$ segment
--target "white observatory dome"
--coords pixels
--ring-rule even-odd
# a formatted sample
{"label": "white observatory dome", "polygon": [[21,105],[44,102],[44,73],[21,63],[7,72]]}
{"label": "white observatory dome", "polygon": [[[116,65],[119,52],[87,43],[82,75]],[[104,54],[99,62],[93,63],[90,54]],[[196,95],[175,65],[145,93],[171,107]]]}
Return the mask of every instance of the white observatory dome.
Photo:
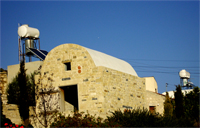
{"label": "white observatory dome", "polygon": [[188,78],[189,80],[190,76],[190,73],[185,70],[186,69],[184,69],[180,71],[179,74],[180,78]]}
{"label": "white observatory dome", "polygon": [[23,25],[18,28],[18,35],[21,37],[26,37],[24,38],[29,37],[38,38],[40,33],[38,29],[30,27],[26,24]]}

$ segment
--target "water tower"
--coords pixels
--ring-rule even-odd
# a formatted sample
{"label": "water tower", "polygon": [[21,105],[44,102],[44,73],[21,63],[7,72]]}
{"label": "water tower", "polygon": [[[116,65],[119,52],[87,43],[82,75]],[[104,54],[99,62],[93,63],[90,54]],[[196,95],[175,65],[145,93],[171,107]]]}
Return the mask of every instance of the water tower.
{"label": "water tower", "polygon": [[36,57],[40,59],[40,60],[44,60],[48,52],[44,51],[45,50],[40,50],[40,41],[39,37],[40,33],[38,29],[30,27],[28,26],[30,25],[25,24],[18,27],[18,33],[19,37],[18,42],[19,60],[20,62],[23,58],[22,57],[28,56],[29,58],[29,62],[32,61],[31,57]]}
{"label": "water tower", "polygon": [[183,87],[189,87],[190,85],[189,78],[190,80],[190,73],[188,72],[184,69],[179,72],[180,80],[180,85]]}

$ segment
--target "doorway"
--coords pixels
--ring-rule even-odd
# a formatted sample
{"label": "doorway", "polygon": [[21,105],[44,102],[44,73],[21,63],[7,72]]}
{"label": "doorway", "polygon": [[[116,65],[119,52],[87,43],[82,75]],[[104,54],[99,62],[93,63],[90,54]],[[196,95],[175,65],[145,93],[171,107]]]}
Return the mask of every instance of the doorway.
{"label": "doorway", "polygon": [[62,103],[64,100],[63,108],[64,106],[64,111],[71,110],[69,111],[79,110],[78,103],[78,90],[77,85],[72,85],[68,86],[60,87],[63,93],[64,93]]}

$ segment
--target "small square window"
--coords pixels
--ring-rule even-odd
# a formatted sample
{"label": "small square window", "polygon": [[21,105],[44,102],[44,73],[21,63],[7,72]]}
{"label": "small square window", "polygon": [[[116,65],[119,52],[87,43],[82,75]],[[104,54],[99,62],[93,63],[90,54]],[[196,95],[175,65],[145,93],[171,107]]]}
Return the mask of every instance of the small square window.
{"label": "small square window", "polygon": [[67,71],[71,70],[71,62],[66,62],[68,63],[64,63],[65,67],[65,71]]}

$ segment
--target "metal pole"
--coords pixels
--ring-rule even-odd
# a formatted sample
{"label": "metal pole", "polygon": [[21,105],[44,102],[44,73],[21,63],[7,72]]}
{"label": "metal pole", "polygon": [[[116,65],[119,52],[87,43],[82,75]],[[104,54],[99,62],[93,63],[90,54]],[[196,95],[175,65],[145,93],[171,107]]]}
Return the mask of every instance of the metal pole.
{"label": "metal pole", "polygon": [[21,42],[19,36],[18,38],[18,50],[19,60],[19,64],[21,59],[20,58],[20,46],[21,48],[20,43]]}
{"label": "metal pole", "polygon": [[[21,44],[20,46],[21,41],[19,35],[18,38],[18,50],[19,62],[20,64],[21,59],[20,55],[21,57],[20,53],[21,55],[21,49],[20,51],[21,47]],[[18,22],[18,27],[19,29],[20,25]]]}
{"label": "metal pole", "polygon": [[38,39],[39,43],[39,51],[40,49],[40,39]]}
{"label": "metal pole", "polygon": [[167,87],[168,83],[166,83],[166,93],[167,91]]}

